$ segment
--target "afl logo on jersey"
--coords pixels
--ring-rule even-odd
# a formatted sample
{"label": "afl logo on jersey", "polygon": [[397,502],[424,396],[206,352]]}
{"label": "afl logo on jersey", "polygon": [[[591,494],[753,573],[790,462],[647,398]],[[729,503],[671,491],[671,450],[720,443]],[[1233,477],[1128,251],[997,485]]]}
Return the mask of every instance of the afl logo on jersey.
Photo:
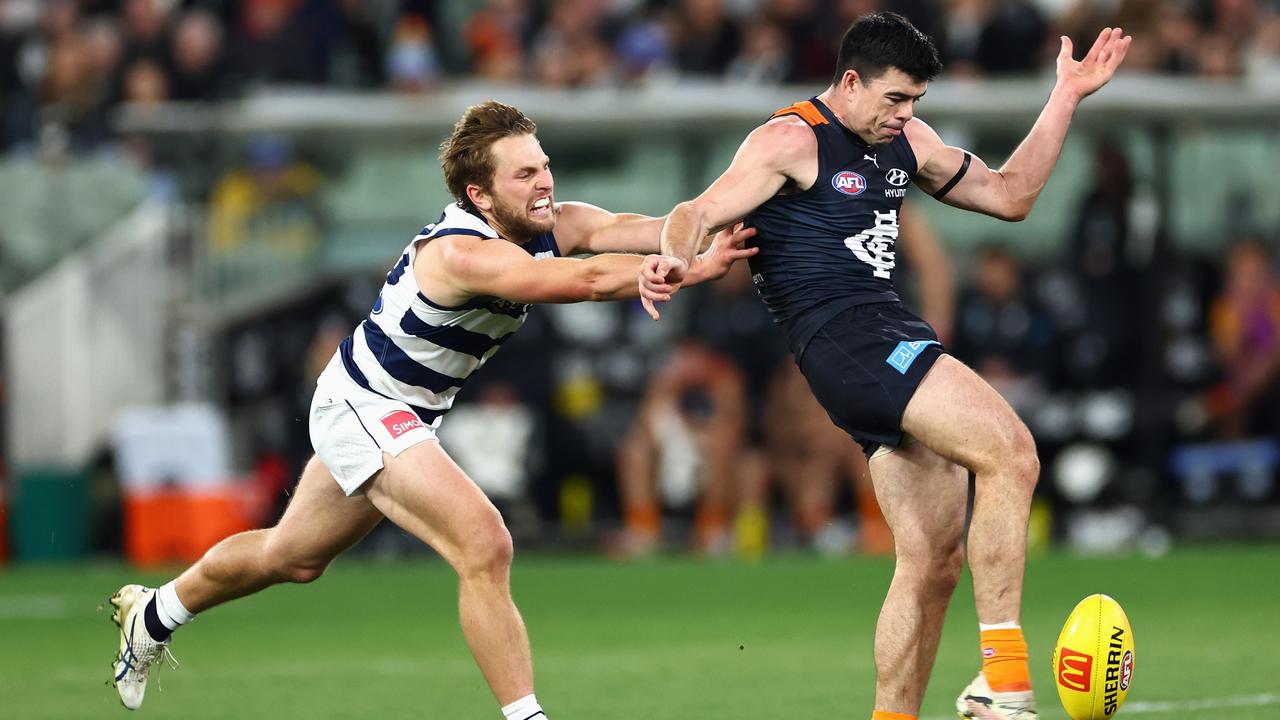
{"label": "afl logo on jersey", "polygon": [[896,187],[900,187],[904,185],[910,180],[907,172],[898,168],[894,168],[886,173],[886,179],[888,183]]}
{"label": "afl logo on jersey", "polygon": [[832,186],[838,191],[844,194],[856,196],[862,194],[868,185],[863,175],[850,171],[843,171],[832,177]]}

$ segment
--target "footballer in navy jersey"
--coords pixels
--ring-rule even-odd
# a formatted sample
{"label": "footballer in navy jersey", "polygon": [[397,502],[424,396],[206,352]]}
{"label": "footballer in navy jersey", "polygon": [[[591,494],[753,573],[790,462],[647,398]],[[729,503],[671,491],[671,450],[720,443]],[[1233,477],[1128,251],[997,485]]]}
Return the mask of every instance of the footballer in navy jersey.
{"label": "footballer in navy jersey", "polygon": [[885,145],[869,145],[841,123],[819,97],[778,110],[772,117],[795,116],[811,127],[817,146],[818,178],[810,187],[776,194],[747,215],[745,224],[757,230],[753,243],[762,251],[750,261],[755,287],[791,341],[792,350],[799,355],[813,333],[840,310],[863,304],[898,301],[892,278],[902,202],[916,169],[916,159],[905,136],[898,135]]}
{"label": "footballer in navy jersey", "polygon": [[1013,221],[1025,218],[1049,178],[1078,103],[1105,85],[1123,60],[1131,40],[1117,28],[1104,29],[1081,62],[1073,59],[1071,40],[1062,36],[1055,85],[1033,129],[998,171],[962,149],[949,146],[913,112],[941,67],[933,42],[896,13],[874,13],[855,21],[843,38],[832,84],[818,96],[780,110],[747,137],[728,169],[701,196],[675,207],[662,228],[661,254],[647,257],[638,280],[646,307],[657,320],[656,302],[668,299],[690,261],[699,236],[745,217],[759,252],[750,262],[758,292],[787,337],[802,373],[833,421],[864,446],[878,500],[895,538],[897,566],[876,630],[876,720],[916,719],[935,656],[945,610],[964,564],[969,472],[975,475],[975,499],[966,542],[980,628],[982,670],[955,702],[962,718],[1034,720],[1038,718],[1019,621],[1028,514],[1040,466],[1031,434],[1002,397],[981,378],[945,352],[932,328],[903,307],[892,288],[901,203],[911,185],[955,207]]}

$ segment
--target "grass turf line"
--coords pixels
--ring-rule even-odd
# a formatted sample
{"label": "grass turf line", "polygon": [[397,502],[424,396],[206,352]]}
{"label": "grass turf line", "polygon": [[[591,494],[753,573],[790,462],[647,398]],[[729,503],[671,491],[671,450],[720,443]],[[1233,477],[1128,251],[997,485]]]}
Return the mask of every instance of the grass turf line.
{"label": "grass turf line", "polygon": [[[621,566],[594,559],[518,557],[513,586],[533,639],[539,697],[555,720],[605,719],[678,720],[869,717],[873,698],[871,642],[875,619],[893,567],[889,560],[857,558],[835,561],[790,555],[751,565],[667,558]],[[161,689],[151,686],[143,711],[150,718],[391,718],[494,719],[500,716],[456,628],[455,581],[441,562],[385,564],[341,561],[316,585],[283,587],[216,609],[179,632],[173,649],[183,665],[179,671],[161,670]],[[1271,693],[1280,674],[1280,655],[1274,651],[1275,599],[1280,581],[1280,552],[1266,546],[1181,549],[1164,559],[1043,557],[1029,563],[1023,622],[1032,655],[1032,669],[1044,720],[1063,720],[1048,666],[1053,642],[1071,607],[1086,594],[1103,591],[1117,598],[1131,617],[1137,646],[1134,681],[1128,699],[1146,720],[1181,719],[1199,701]],[[0,638],[7,649],[0,661],[0,717],[67,720],[124,714],[106,681],[117,638],[107,610],[93,610],[125,581],[161,582],[166,575],[139,575],[122,566],[83,566],[19,568],[0,571]],[[954,695],[972,678],[979,665],[970,583],[964,580],[952,604],[922,717],[947,717]],[[1280,718],[1280,704],[1232,707],[1232,720]]]}

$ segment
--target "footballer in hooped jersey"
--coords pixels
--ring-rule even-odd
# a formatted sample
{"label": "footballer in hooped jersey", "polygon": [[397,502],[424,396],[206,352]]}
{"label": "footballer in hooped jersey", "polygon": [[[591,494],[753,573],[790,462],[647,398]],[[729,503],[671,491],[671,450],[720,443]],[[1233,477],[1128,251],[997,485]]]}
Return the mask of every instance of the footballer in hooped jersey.
{"label": "footballer in hooped jersey", "polygon": [[[156,589],[126,584],[111,599],[121,634],[112,678],[124,706],[134,710],[142,704],[151,667],[169,656],[171,632],[202,611],[282,582],[313,582],[336,556],[353,545],[385,517],[437,550],[458,573],[462,634],[507,720],[540,720],[546,717],[534,693],[531,653],[525,626],[509,592],[512,540],[497,509],[439,446],[435,432],[464,382],[523,324],[530,304],[612,300],[638,297],[635,279],[644,256],[657,251],[663,219],[613,213],[582,203],[555,203],[549,161],[536,138],[534,123],[516,108],[492,101],[470,107],[440,148],[445,181],[456,202],[412,239],[392,268],[370,314],[343,343],[318,381],[309,419],[315,455],[306,466],[284,514],[275,527],[237,534],[220,542],[180,576]],[[666,297],[683,285],[721,277],[733,263],[757,252],[744,246],[752,231],[731,228],[712,236],[684,279],[657,288]]]}

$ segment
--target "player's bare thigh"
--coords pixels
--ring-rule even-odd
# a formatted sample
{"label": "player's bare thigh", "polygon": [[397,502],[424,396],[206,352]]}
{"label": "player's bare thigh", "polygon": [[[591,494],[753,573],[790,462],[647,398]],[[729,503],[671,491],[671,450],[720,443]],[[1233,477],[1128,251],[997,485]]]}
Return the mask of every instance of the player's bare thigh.
{"label": "player's bare thigh", "polygon": [[283,516],[268,538],[266,551],[289,560],[291,565],[321,568],[366,535],[382,520],[382,515],[367,498],[361,495],[347,496],[318,457],[313,456],[306,465]]}
{"label": "player's bare thigh", "polygon": [[384,453],[384,468],[364,486],[365,494],[375,507],[399,526],[432,547],[457,569],[478,551],[482,554],[496,545],[509,547],[510,539],[500,514],[484,493],[451,459],[435,439],[415,444],[396,457]]}
{"label": "player's bare thigh", "polygon": [[1025,426],[1004,398],[976,373],[955,358],[945,354],[940,356],[921,382],[903,413],[902,430],[943,457],[971,470],[978,471],[1012,461],[1011,454],[1030,451],[1034,455],[1034,445]]}
{"label": "player's bare thigh", "polygon": [[914,438],[906,438],[900,447],[875,455],[869,464],[877,501],[892,531],[900,554],[908,550],[926,551],[957,546],[963,536],[968,496],[968,473],[964,468],[942,457]]}

